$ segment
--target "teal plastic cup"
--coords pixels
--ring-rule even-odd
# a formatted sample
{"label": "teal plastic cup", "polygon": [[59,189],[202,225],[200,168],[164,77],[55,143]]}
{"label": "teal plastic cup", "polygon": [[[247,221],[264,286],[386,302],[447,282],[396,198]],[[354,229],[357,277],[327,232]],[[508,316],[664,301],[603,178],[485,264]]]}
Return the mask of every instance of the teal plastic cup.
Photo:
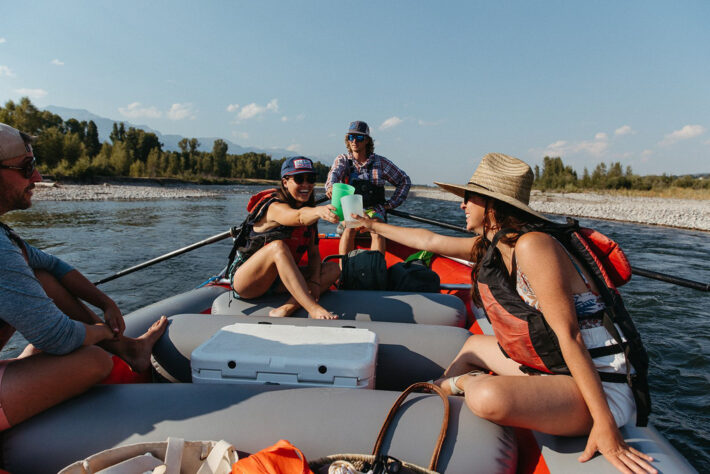
{"label": "teal plastic cup", "polygon": [[354,187],[344,183],[335,183],[332,188],[331,203],[336,209],[336,214],[341,222],[344,218],[343,212],[340,200],[343,196],[352,195],[355,191]]}

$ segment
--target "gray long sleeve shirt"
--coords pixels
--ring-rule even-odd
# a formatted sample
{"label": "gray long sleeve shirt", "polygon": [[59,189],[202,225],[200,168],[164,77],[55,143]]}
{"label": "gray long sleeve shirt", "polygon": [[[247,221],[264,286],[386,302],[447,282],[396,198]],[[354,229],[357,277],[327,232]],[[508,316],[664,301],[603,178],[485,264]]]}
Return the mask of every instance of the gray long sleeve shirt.
{"label": "gray long sleeve shirt", "polygon": [[[10,229],[0,225],[0,345],[4,346],[12,333],[8,325],[21,333],[23,337],[39,349],[50,354],[65,354],[71,352],[81,346],[85,338],[86,329],[82,323],[71,319],[59,310],[45,292],[32,271],[38,269],[45,270],[59,279],[74,269],[58,258],[48,254],[18,239],[10,238]],[[23,253],[20,244],[24,245],[27,261]]]}

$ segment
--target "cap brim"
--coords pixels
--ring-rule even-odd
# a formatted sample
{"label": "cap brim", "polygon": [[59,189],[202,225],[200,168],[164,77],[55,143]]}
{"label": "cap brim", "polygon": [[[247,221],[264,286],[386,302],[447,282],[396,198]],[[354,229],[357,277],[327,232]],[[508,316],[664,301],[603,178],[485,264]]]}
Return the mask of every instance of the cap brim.
{"label": "cap brim", "polygon": [[528,213],[536,217],[544,220],[548,222],[554,222],[542,214],[534,210],[522,202],[510,197],[484,188],[474,184],[470,184],[462,185],[436,182],[433,184],[435,184],[447,191],[463,198],[467,191],[486,196],[499,200]]}

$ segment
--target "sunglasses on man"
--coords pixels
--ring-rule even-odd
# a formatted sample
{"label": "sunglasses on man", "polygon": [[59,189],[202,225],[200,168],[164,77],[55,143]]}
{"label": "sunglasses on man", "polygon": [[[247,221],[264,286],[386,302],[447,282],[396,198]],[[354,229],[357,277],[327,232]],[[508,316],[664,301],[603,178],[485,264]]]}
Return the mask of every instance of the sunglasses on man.
{"label": "sunglasses on man", "polygon": [[291,175],[291,178],[298,184],[303,184],[305,180],[306,182],[310,184],[314,184],[316,181],[316,175],[313,173],[300,173],[302,174]]}
{"label": "sunglasses on man", "polygon": [[30,179],[33,175],[35,171],[36,167],[36,160],[33,156],[32,159],[23,163],[22,166],[14,166],[0,165],[0,169],[10,169],[17,170],[21,171],[23,175],[26,179]]}
{"label": "sunglasses on man", "polygon": [[348,141],[354,141],[361,142],[365,140],[365,135],[355,134],[349,134],[347,137]]}

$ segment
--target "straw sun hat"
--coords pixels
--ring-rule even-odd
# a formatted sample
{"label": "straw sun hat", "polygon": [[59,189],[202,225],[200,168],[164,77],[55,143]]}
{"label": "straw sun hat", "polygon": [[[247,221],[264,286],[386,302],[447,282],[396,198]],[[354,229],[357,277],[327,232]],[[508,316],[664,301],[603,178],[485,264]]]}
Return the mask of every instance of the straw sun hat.
{"label": "straw sun hat", "polygon": [[463,197],[467,191],[491,197],[511,205],[541,219],[548,221],[546,217],[532,209],[528,206],[534,175],[529,165],[516,158],[498,153],[489,153],[484,156],[467,184],[462,185],[434,182],[440,187],[458,196]]}

